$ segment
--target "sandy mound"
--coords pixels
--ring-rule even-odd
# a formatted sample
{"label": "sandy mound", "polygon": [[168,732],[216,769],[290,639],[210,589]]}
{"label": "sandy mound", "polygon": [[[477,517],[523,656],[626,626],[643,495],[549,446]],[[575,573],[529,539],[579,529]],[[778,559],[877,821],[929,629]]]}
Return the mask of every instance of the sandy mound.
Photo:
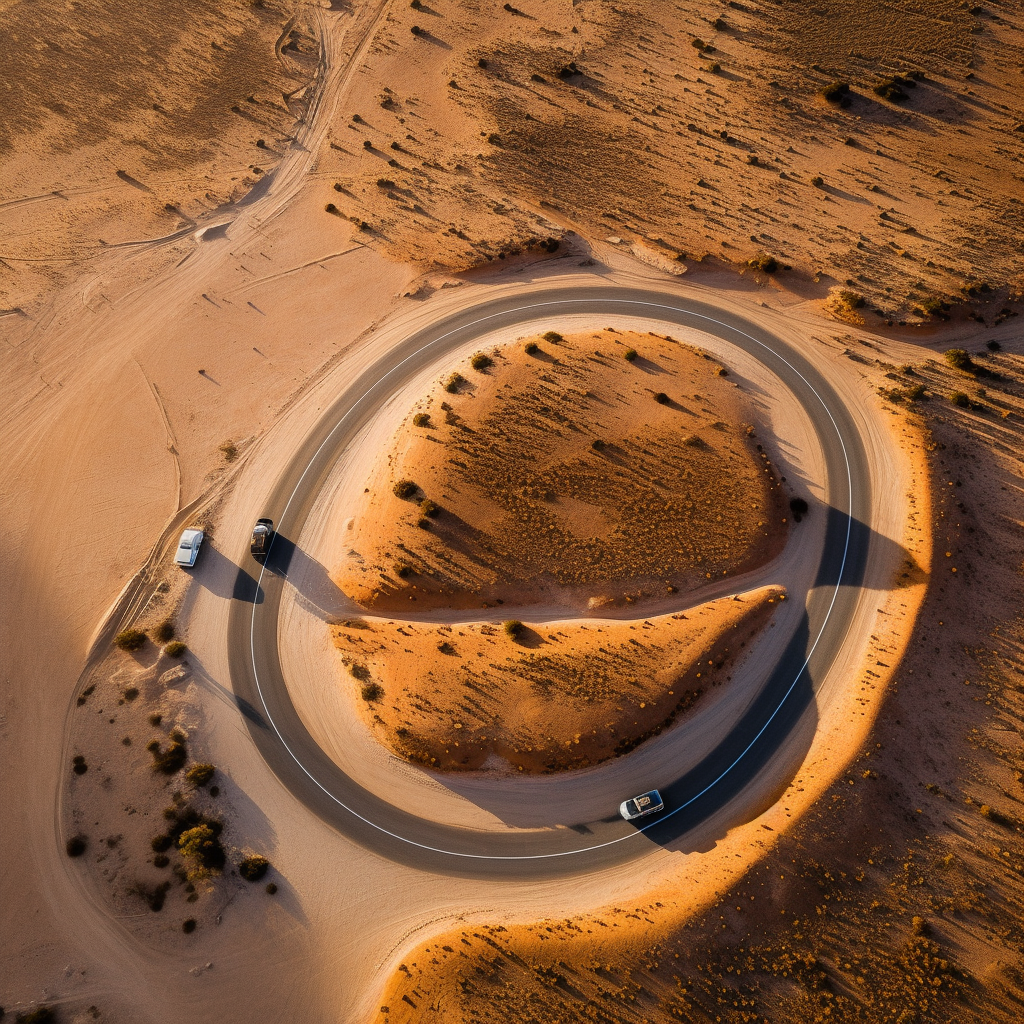
{"label": "sandy mound", "polygon": [[584,768],[627,752],[689,712],[707,690],[729,680],[734,659],[767,622],[782,595],[778,588],[764,588],[739,598],[714,601],[689,612],[634,622],[568,623],[525,625],[515,638],[504,627],[489,623],[469,623],[452,626],[354,620],[332,630],[352,677],[345,682],[384,742],[405,758],[441,770],[467,770],[504,765],[530,774]]}
{"label": "sandy mound", "polygon": [[527,604],[548,600],[593,607],[695,588],[709,579],[750,569],[769,560],[783,546],[785,514],[773,469],[742,422],[753,417],[720,364],[699,351],[665,338],[606,330],[567,337],[551,334],[475,356],[419,403],[399,430],[354,520],[349,556],[338,572],[341,588],[374,610],[415,609]]}

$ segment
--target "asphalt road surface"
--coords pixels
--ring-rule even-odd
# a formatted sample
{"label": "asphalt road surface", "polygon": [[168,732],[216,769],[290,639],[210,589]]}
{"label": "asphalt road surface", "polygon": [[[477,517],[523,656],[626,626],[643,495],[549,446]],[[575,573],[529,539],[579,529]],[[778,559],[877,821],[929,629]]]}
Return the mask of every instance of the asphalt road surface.
{"label": "asphalt road surface", "polygon": [[776,374],[806,410],[825,455],[828,523],[816,579],[803,620],[752,706],[716,749],[661,790],[667,809],[651,819],[627,824],[616,813],[619,802],[633,793],[608,793],[608,816],[600,821],[554,822],[545,830],[497,832],[467,829],[424,819],[400,809],[355,783],[314,743],[291,703],[277,650],[278,617],[285,580],[273,571],[274,549],[255,586],[239,583],[229,616],[229,653],[232,684],[254,742],[282,783],[323,820],[358,843],[386,857],[427,870],[454,875],[514,877],[579,874],[646,855],[656,846],[678,845],[693,828],[734,797],[761,772],[804,716],[815,714],[814,693],[841,648],[860,595],[869,549],[870,480],[864,447],[849,412],[825,378],[804,357],[760,326],[712,305],[656,292],[622,287],[546,288],[519,293],[456,312],[411,335],[352,383],[325,412],[268,494],[263,514],[273,518],[283,538],[297,540],[317,496],[338,456],[388,397],[430,364],[487,332],[546,316],[553,322],[566,314],[613,314],[653,318],[707,332],[747,351]]}

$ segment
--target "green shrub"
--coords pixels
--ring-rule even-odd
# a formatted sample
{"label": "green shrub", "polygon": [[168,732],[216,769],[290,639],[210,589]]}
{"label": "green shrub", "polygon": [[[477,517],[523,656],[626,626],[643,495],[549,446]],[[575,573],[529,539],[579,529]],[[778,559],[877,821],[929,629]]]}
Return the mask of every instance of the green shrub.
{"label": "green shrub", "polygon": [[638,356],[638,354],[636,350],[632,348],[627,348],[624,353],[624,357],[628,362],[632,362],[636,360]]}
{"label": "green shrub", "polygon": [[420,505],[420,511],[425,516],[433,518],[438,516],[442,510],[440,505],[429,499],[424,499]]}
{"label": "green shrub", "polygon": [[827,102],[846,107],[850,105],[850,88],[848,83],[839,81],[835,81],[825,86],[820,93]]}
{"label": "green shrub", "polygon": [[976,368],[970,356],[964,349],[954,348],[944,352],[944,358],[947,364],[954,369],[966,372],[970,372]]}
{"label": "green shrub", "polygon": [[185,775],[186,781],[193,786],[198,788],[202,788],[208,785],[214,776],[216,772],[215,766],[209,763],[196,763],[189,767]]}
{"label": "green shrub", "polygon": [[485,353],[481,352],[476,352],[471,358],[471,366],[476,370],[481,371],[493,365],[493,359]]}
{"label": "green shrub", "polygon": [[361,688],[361,695],[363,700],[369,703],[377,702],[384,696],[384,688],[378,683],[374,681],[368,681],[363,684]]}
{"label": "green shrub", "polygon": [[153,631],[154,640],[164,645],[175,638],[175,626],[173,621],[169,617],[157,625]]}
{"label": "green shrub", "polygon": [[142,648],[146,642],[147,637],[144,631],[133,628],[128,628],[118,633],[114,639],[115,646],[124,651],[133,652]]}
{"label": "green shrub", "polygon": [[393,487],[393,493],[398,497],[402,499],[407,499],[416,494],[419,490],[418,484],[405,478],[396,482]]}
{"label": "green shrub", "polygon": [[539,347],[537,343],[533,341],[530,341],[525,344],[524,349],[525,353],[531,355],[536,353],[538,351]]}
{"label": "green shrub", "polygon": [[242,878],[251,882],[256,882],[263,878],[266,874],[270,867],[270,863],[264,856],[257,854],[253,854],[244,858],[239,864],[238,870]]}
{"label": "green shrub", "polygon": [[464,377],[458,372],[453,372],[446,381],[444,387],[447,392],[452,393],[457,393],[459,389],[466,381]]}
{"label": "green shrub", "polygon": [[175,658],[181,657],[187,649],[186,644],[179,640],[173,640],[164,646],[164,652],[168,657]]}
{"label": "green shrub", "polygon": [[69,857],[75,858],[83,855],[86,851],[88,842],[87,837],[82,834],[77,834],[68,839],[66,843],[66,852]]}
{"label": "green shrub", "polygon": [[507,620],[503,623],[503,629],[506,635],[513,639],[517,639],[521,636],[525,629],[524,624],[518,620],[513,619]]}
{"label": "green shrub", "polygon": [[956,406],[963,408],[970,407],[971,403],[969,396],[965,393],[961,391],[952,391],[949,396],[950,402]]}
{"label": "green shrub", "polygon": [[183,741],[173,738],[164,750],[158,740],[151,741],[147,748],[153,756],[153,770],[169,775],[175,774],[183,768],[187,760],[187,746]]}
{"label": "green shrub", "polygon": [[777,259],[773,256],[762,253],[747,261],[747,266],[752,269],[769,274],[773,274],[778,270],[779,266]]}
{"label": "green shrub", "polygon": [[430,423],[430,414],[423,412],[421,412],[414,415],[413,420],[413,424],[418,427],[427,427]]}
{"label": "green shrub", "polygon": [[564,341],[563,336],[557,332],[549,330],[542,335],[542,339],[552,344],[558,344]]}
{"label": "green shrub", "polygon": [[226,858],[218,833],[211,824],[203,823],[182,832],[178,840],[178,846],[183,858],[189,862],[188,876],[190,880],[207,876],[210,872],[219,870],[223,867]]}

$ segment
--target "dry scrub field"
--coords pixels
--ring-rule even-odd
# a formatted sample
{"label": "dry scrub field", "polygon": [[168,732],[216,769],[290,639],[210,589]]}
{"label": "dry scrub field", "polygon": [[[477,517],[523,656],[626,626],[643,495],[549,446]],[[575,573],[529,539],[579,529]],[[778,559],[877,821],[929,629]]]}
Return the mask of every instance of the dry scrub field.
{"label": "dry scrub field", "polygon": [[516,606],[546,601],[583,609],[627,604],[680,591],[688,594],[714,578],[738,574],[768,562],[784,545],[786,513],[775,472],[757,440],[751,412],[721,363],[668,337],[606,330],[563,337],[553,332],[472,356],[424,397],[401,427],[351,526],[349,556],[337,572],[340,587],[370,610],[421,613],[429,608]]}
{"label": "dry scrub field", "polygon": [[836,287],[867,297],[882,319],[914,320],[940,313],[943,300],[968,300],[989,317],[1024,284],[1024,263],[1017,240],[1024,229],[1019,7],[1005,0],[973,7],[958,0],[789,3],[562,2],[530,0],[514,5],[438,0],[393,6],[366,57],[350,100],[333,128],[332,151],[322,165],[324,197],[357,224],[356,235],[397,259],[460,269],[537,248],[567,230],[628,245],[650,262],[715,260],[771,268],[781,286],[820,299]]}
{"label": "dry scrub field", "polygon": [[706,692],[731,680],[731,669],[768,620],[783,592],[765,587],[733,599],[715,600],[690,611],[633,622],[527,624],[515,638],[493,623],[461,623],[455,626],[352,620],[331,630],[349,671],[352,703],[362,705],[380,740],[410,761],[441,771],[487,768],[536,773],[585,768],[625,753],[690,713]]}
{"label": "dry scrub field", "polygon": [[[864,672],[864,686],[892,667],[897,671],[869,737],[845,772],[748,874],[695,919],[688,919],[686,892],[661,892],[600,914],[509,929],[499,924],[440,935],[408,953],[381,1000],[380,1022],[431,1021],[668,1022],[805,1022],[1014,1024],[1022,1018],[1024,943],[1024,758],[1019,737],[1024,724],[1024,584],[1024,491],[1024,357],[973,351],[973,368],[962,372],[926,355],[901,365],[846,350],[876,380],[891,415],[923,430],[932,491],[933,571],[917,630],[902,662],[896,664],[883,637],[877,666]],[[957,392],[970,396],[966,406],[949,401]]]}

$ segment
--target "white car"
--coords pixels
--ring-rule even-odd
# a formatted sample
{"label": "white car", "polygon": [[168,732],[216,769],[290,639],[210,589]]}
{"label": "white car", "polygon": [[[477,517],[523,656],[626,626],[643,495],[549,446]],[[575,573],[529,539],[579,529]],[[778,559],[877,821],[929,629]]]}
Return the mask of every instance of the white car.
{"label": "white car", "polygon": [[201,544],[204,538],[203,530],[193,529],[185,529],[182,534],[174,558],[174,563],[184,567],[191,567],[195,564]]}
{"label": "white car", "polygon": [[626,820],[632,820],[664,810],[664,803],[658,791],[654,790],[627,800],[622,803],[619,808],[620,815]]}

